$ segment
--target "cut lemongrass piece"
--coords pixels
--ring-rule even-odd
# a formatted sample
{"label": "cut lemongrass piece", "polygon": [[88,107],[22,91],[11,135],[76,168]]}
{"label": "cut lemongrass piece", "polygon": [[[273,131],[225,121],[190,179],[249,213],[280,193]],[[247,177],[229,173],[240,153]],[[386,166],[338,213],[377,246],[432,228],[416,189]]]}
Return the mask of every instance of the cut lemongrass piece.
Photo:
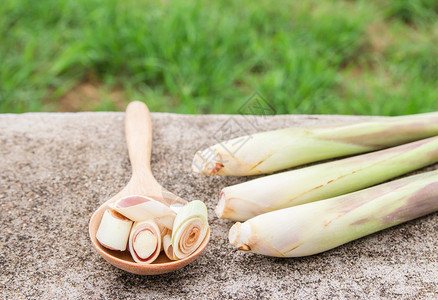
{"label": "cut lemongrass piece", "polygon": [[171,260],[177,260],[177,259],[174,255],[172,244],[172,231],[167,231],[167,233],[163,236],[162,241],[163,245],[163,249],[167,257]]}
{"label": "cut lemongrass piece", "polygon": [[263,132],[222,142],[197,152],[192,163],[192,171],[203,174],[212,175],[224,175],[239,176],[269,173],[288,168],[327,159],[378,150],[438,135],[438,113],[431,113],[397,117],[389,117],[350,125],[315,128],[292,128]]}
{"label": "cut lemongrass piece", "polygon": [[[167,250],[166,254],[172,259],[182,259],[195,252],[204,239],[208,231],[208,214],[206,206],[202,201],[194,200],[185,205],[178,213],[175,219],[171,239],[171,249],[167,243]],[[173,250],[173,254],[168,254],[169,251]]]}
{"label": "cut lemongrass piece", "polygon": [[224,188],[221,193],[219,202],[216,209],[217,217],[240,221],[244,221],[257,215],[284,208],[329,198],[356,191],[385,181],[431,164],[438,162],[438,137],[434,137],[379,151],[303,168],[267,176]]}
{"label": "cut lemongrass piece", "polygon": [[126,247],[130,233],[131,228],[133,222],[115,211],[108,208],[104,213],[97,232],[96,237],[100,244],[109,249],[122,251],[126,250]]}
{"label": "cut lemongrass piece", "polygon": [[149,264],[153,262],[158,256],[161,250],[161,232],[157,224],[152,220],[148,220],[144,221],[135,223],[131,231],[129,239],[129,250],[134,261],[141,264]]}
{"label": "cut lemongrass piece", "polygon": [[136,222],[153,219],[164,226],[169,229],[173,229],[173,224],[176,214],[169,206],[149,197],[137,195],[132,195],[120,199],[110,205],[116,211],[128,218]]}
{"label": "cut lemongrass piece", "polygon": [[342,196],[279,210],[257,216],[243,223],[237,223],[230,229],[229,236],[230,243],[240,250],[249,251],[260,254],[279,257],[298,257],[316,254],[336,247],[348,242],[395,225],[438,211],[438,170],[401,179]]}

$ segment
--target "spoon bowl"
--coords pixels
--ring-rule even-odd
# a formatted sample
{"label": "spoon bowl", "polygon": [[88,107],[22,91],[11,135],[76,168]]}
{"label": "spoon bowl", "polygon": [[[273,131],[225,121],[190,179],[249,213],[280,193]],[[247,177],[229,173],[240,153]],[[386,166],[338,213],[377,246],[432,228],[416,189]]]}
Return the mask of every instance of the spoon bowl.
{"label": "spoon bowl", "polygon": [[151,171],[150,164],[152,140],[152,128],[149,110],[145,104],[138,101],[134,101],[129,104],[126,110],[125,119],[125,130],[129,156],[132,168],[132,177],[126,186],[116,195],[104,203],[95,211],[90,220],[89,225],[89,233],[92,244],[99,254],[109,263],[121,269],[131,273],[142,275],[156,275],[171,272],[179,269],[187,265],[201,254],[209,242],[210,236],[210,231],[209,227],[205,237],[198,249],[186,258],[180,260],[172,261],[162,252],[156,260],[151,264],[142,265],[134,262],[128,250],[124,251],[111,250],[102,246],[96,238],[96,234],[100,224],[103,215],[109,204],[129,195],[141,195],[149,197],[169,205],[177,203],[186,204],[186,201],[167,191],[156,181]]}

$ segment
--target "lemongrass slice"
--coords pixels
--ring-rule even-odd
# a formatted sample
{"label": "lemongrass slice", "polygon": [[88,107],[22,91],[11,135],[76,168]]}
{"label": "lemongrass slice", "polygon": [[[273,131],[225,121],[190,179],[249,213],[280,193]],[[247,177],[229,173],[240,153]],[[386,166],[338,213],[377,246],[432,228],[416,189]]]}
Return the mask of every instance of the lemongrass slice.
{"label": "lemongrass slice", "polygon": [[115,211],[108,208],[104,213],[96,235],[96,237],[100,244],[109,249],[122,251],[126,250],[126,247],[130,233],[133,222]]}
{"label": "lemongrass slice", "polygon": [[326,159],[367,152],[394,146],[438,135],[438,112],[406,116],[382,118],[377,120],[342,126],[318,128],[291,128],[265,132],[237,138],[219,143],[208,148],[197,152],[192,163],[192,170],[198,173],[210,175],[224,175],[239,176],[269,173],[280,170]]}
{"label": "lemongrass slice", "polygon": [[260,215],[242,223],[237,223],[230,229],[229,236],[230,243],[239,249],[269,256],[284,257],[296,257],[316,254],[333,248],[348,242],[395,225],[438,211],[438,170],[401,179],[353,193],[312,203],[305,204]]}
{"label": "lemongrass slice", "polygon": [[201,201],[195,200],[190,202],[181,208],[176,217],[174,223],[171,238],[171,243],[169,246],[168,240],[165,246],[166,253],[170,259],[182,259],[188,256],[198,249],[198,248],[204,239],[208,231],[208,215],[206,205]]}
{"label": "lemongrass slice", "polygon": [[374,185],[395,177],[426,166],[438,162],[438,137],[434,137],[392,148],[335,161],[263,177],[239,184],[224,188],[221,193],[219,202],[216,208],[217,217],[239,221],[243,221],[260,214],[284,208],[329,198],[341,195]]}
{"label": "lemongrass slice", "polygon": [[136,195],[132,195],[120,199],[110,205],[116,211],[128,218],[134,221],[138,222],[146,220],[153,219],[167,228],[171,229],[173,228],[173,224],[176,214],[170,207],[152,198],[144,196]]}
{"label": "lemongrass slice", "polygon": [[177,259],[174,255],[172,243],[172,231],[167,231],[165,235],[164,235],[162,239],[163,249],[167,257],[171,260],[177,260]]}
{"label": "lemongrass slice", "polygon": [[161,231],[158,225],[152,220],[145,220],[147,221],[136,222],[133,227],[129,239],[129,250],[134,261],[140,264],[149,264],[153,262],[158,256],[160,254],[162,241],[161,238]]}

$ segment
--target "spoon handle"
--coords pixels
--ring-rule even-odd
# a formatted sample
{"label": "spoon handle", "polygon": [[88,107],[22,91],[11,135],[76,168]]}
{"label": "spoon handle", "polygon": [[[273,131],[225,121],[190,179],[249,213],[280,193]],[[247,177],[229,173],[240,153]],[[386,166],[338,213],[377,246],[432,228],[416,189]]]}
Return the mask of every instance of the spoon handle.
{"label": "spoon handle", "polygon": [[129,156],[131,164],[133,176],[150,176],[153,178],[150,165],[151,158],[152,136],[152,127],[150,113],[146,105],[139,101],[134,101],[129,103],[126,109],[125,120],[125,131]]}

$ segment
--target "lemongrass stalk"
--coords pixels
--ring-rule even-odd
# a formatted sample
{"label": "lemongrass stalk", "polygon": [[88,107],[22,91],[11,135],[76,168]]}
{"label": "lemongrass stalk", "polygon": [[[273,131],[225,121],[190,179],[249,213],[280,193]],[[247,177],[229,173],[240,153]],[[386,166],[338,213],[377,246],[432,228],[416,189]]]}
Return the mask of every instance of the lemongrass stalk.
{"label": "lemongrass stalk", "polygon": [[198,249],[205,237],[208,231],[208,214],[206,206],[202,201],[195,200],[190,202],[181,208],[180,209],[175,219],[169,245],[168,236],[165,236],[166,241],[164,247],[167,256],[173,260],[182,259],[188,256]]}
{"label": "lemongrass stalk", "polygon": [[140,264],[149,264],[153,262],[157,258],[160,253],[162,244],[161,231],[158,225],[152,220],[145,220],[147,221],[136,222],[133,227],[129,239],[129,250],[134,261]]}
{"label": "lemongrass stalk", "polygon": [[96,237],[100,244],[109,249],[122,251],[126,250],[126,247],[130,233],[131,228],[133,222],[113,210],[107,209],[104,213],[100,224],[96,234]]}
{"label": "lemongrass stalk", "polygon": [[239,249],[269,256],[284,257],[298,257],[316,254],[336,247],[348,242],[395,225],[438,211],[438,170],[401,179],[349,194],[316,202],[279,210],[257,216],[243,223],[237,223],[230,229],[229,236],[230,243]]}
{"label": "lemongrass stalk", "polygon": [[222,142],[196,153],[192,165],[192,170],[198,173],[210,175],[226,175],[237,176],[252,175],[268,173],[321,160],[378,150],[438,135],[438,113],[423,114],[397,117],[391,117],[349,125],[319,128],[291,128],[259,133]]}
{"label": "lemongrass stalk", "polygon": [[137,222],[152,219],[169,229],[173,229],[173,223],[176,216],[175,211],[168,206],[152,198],[144,196],[136,195],[131,195],[120,199],[110,205],[110,207],[131,220]]}
{"label": "lemongrass stalk", "polygon": [[217,217],[239,221],[243,221],[260,214],[284,208],[329,198],[341,195],[374,185],[395,177],[434,163],[438,162],[438,136],[384,150],[352,157],[268,176],[224,188],[221,193],[219,202],[216,208]]}

